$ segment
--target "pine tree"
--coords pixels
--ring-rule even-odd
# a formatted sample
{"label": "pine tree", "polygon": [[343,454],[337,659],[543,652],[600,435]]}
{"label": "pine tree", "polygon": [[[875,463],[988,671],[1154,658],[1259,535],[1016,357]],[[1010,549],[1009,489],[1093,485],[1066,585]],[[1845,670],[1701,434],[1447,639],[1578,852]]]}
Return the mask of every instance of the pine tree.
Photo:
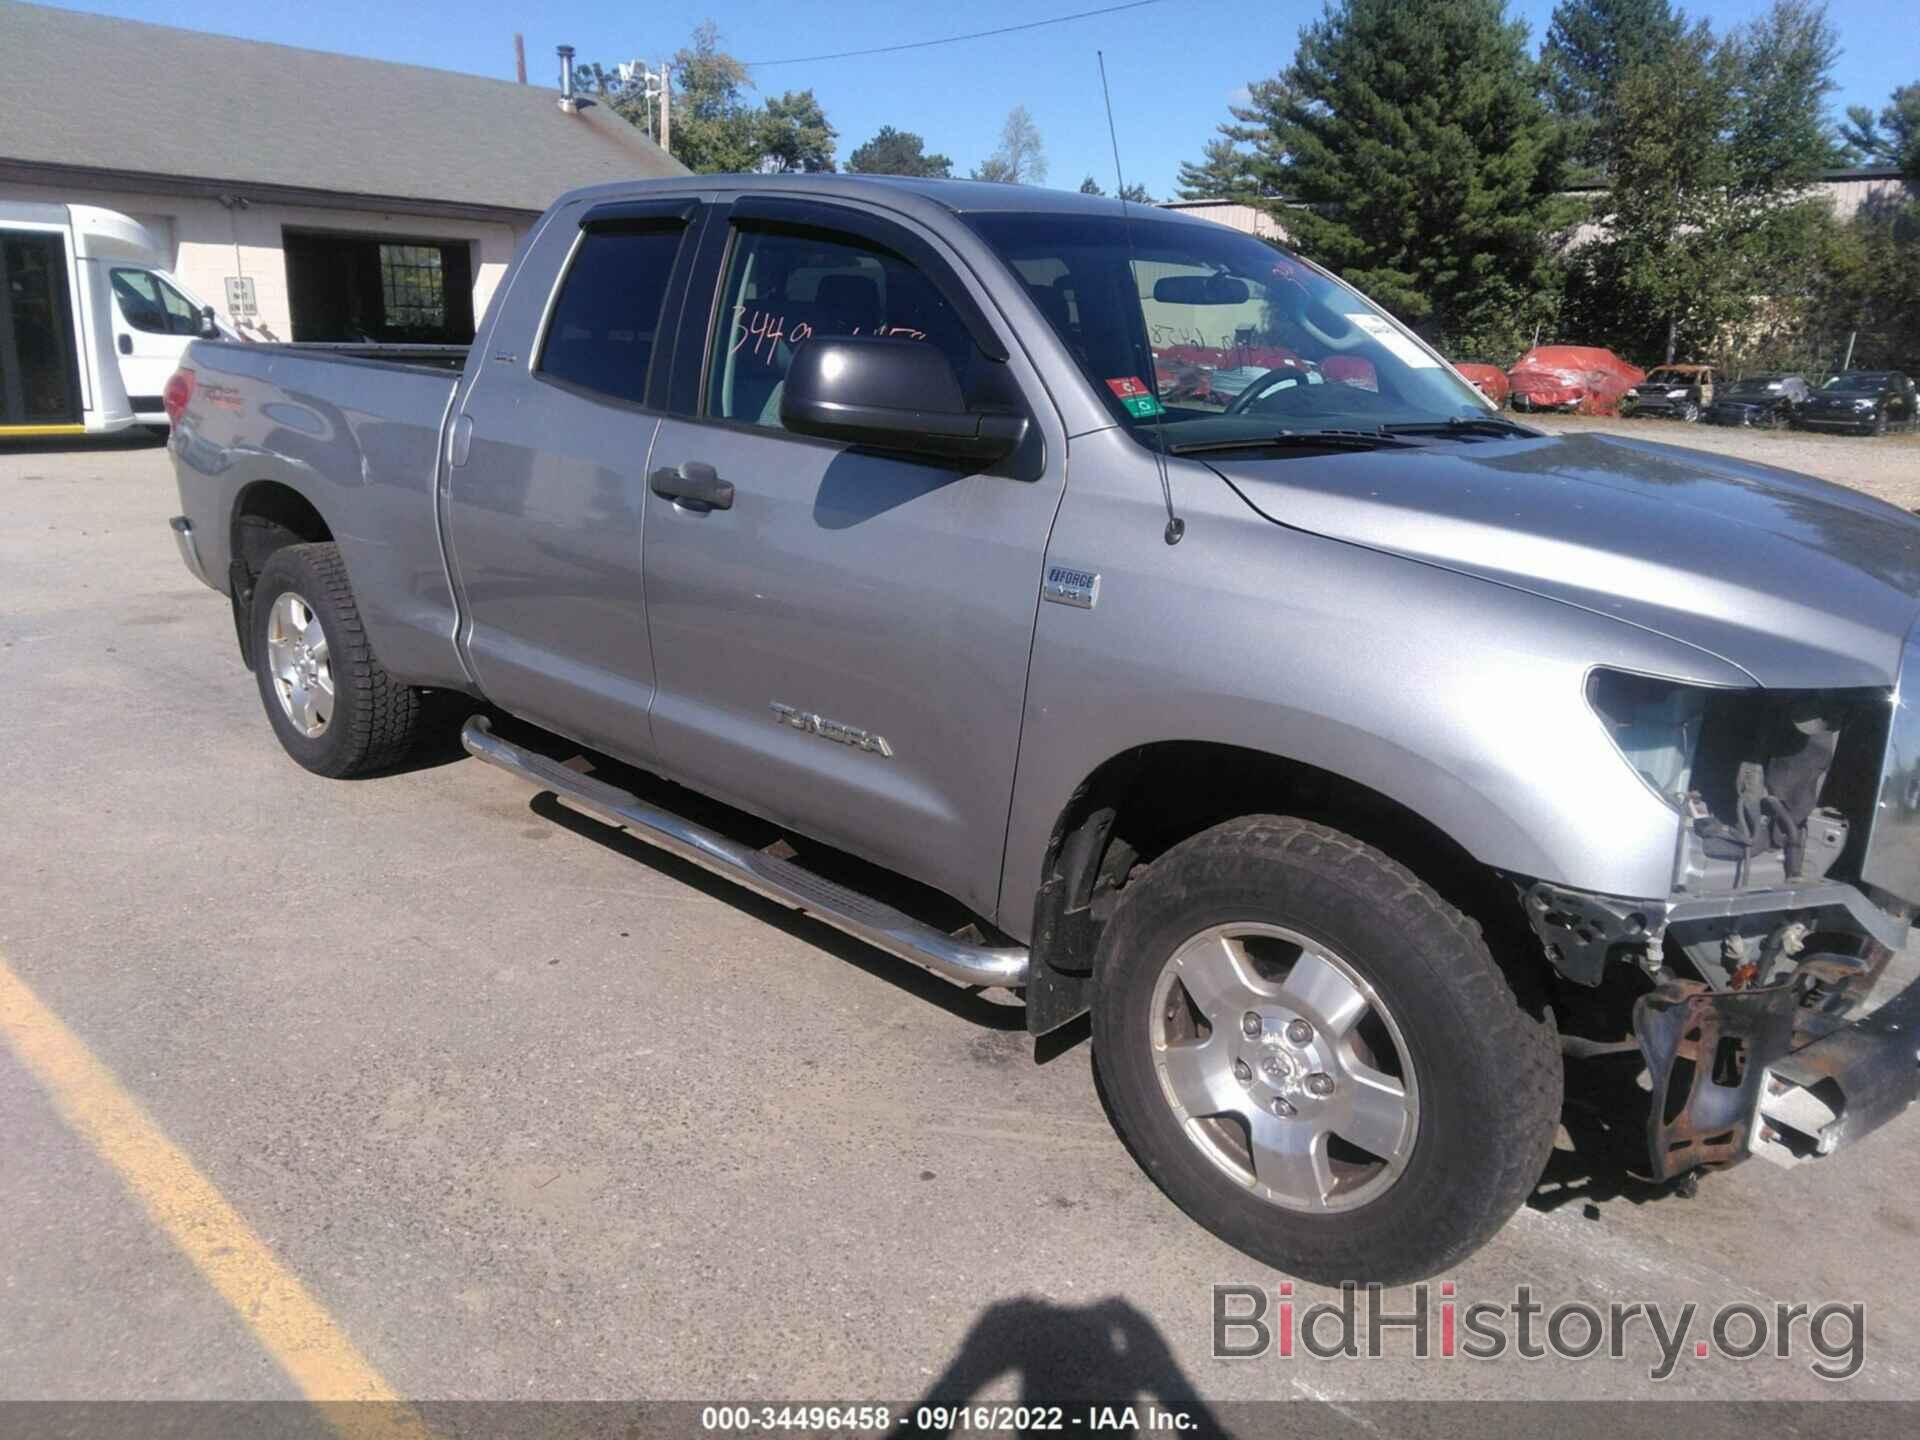
{"label": "pine tree", "polygon": [[1304,253],[1328,265],[1444,346],[1485,353],[1513,352],[1541,314],[1539,296],[1552,293],[1551,240],[1578,208],[1559,198],[1564,167],[1563,135],[1538,98],[1523,24],[1509,20],[1503,0],[1332,0],[1323,19],[1303,31],[1294,64],[1280,82],[1257,87],[1237,116],[1253,147],[1247,168],[1260,193],[1286,201],[1273,212]]}

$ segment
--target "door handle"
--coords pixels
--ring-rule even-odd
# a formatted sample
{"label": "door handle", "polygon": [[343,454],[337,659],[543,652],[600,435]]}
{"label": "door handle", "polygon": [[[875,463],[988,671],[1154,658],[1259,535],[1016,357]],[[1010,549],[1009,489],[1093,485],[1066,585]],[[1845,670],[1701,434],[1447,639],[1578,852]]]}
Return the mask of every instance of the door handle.
{"label": "door handle", "polygon": [[712,466],[699,461],[688,461],[676,468],[663,467],[653,471],[650,477],[650,487],[655,494],[697,511],[732,508],[736,488],[731,483],[721,480]]}
{"label": "door handle", "polygon": [[133,353],[133,345],[130,335],[123,333],[118,337],[118,349],[120,354],[129,355]]}

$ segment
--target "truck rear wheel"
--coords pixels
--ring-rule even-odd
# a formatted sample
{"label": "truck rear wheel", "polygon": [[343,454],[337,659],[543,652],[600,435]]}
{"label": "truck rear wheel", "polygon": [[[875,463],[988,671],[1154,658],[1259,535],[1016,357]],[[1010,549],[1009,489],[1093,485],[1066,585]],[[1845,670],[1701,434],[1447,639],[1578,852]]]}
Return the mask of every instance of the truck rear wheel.
{"label": "truck rear wheel", "polygon": [[340,779],[392,766],[407,754],[419,722],[419,692],[390,678],[375,655],[359,618],[345,566],[335,544],[290,545],[272,553],[255,584],[251,612],[251,652],[264,708],[280,742],[291,758],[314,773]]}
{"label": "truck rear wheel", "polygon": [[1492,1237],[1531,1192],[1545,1166],[1561,1111],[1562,1075],[1554,1028],[1524,1010],[1473,924],[1406,869],[1353,837],[1300,819],[1266,816],[1230,821],[1178,844],[1126,886],[1100,944],[1093,1012],[1094,1061],[1119,1130],[1144,1168],[1178,1206],[1225,1241],[1284,1272],[1317,1282],[1410,1283],[1458,1262]]}

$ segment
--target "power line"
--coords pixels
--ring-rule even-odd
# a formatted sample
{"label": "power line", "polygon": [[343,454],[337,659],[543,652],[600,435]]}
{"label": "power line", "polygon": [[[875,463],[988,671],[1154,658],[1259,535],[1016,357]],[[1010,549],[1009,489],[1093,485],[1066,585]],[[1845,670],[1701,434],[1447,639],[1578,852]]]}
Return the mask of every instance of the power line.
{"label": "power line", "polygon": [[1162,0],[1130,0],[1130,3],[1112,5],[1061,16],[943,38],[833,53],[760,62],[745,62],[746,68],[759,68],[800,63],[813,63],[914,50],[1004,35],[1082,19],[1128,11],[1165,2]]}

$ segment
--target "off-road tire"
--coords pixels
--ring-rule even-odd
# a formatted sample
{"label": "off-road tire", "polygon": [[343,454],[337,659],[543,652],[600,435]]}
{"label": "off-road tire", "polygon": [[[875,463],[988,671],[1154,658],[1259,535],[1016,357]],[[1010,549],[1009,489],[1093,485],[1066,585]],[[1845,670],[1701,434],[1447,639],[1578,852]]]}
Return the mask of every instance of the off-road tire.
{"label": "off-road tire", "polygon": [[[1138,1162],[1181,1210],[1228,1243],[1283,1272],[1315,1282],[1409,1283],[1447,1269],[1489,1241],[1531,1193],[1546,1166],[1561,1112],[1562,1068],[1555,1026],[1524,1008],[1475,924],[1416,876],[1378,850],[1326,826],[1291,817],[1257,816],[1224,823],[1175,845],[1125,886],[1098,948],[1092,1022],[1094,1063],[1116,1126]],[[1355,1208],[1328,1213],[1286,1209],[1257,1197],[1209,1160],[1186,1134],[1159,1084],[1150,1040],[1156,978],[1178,947],[1210,927],[1238,921],[1265,922],[1314,938],[1346,957],[1398,1019],[1419,1086],[1419,1118],[1406,1168],[1388,1189]]]}
{"label": "off-road tire", "polygon": [[[375,654],[360,618],[343,559],[334,543],[285,546],[271,554],[254,586],[250,618],[250,648],[262,703],[274,732],[289,756],[309,771],[332,778],[344,778],[389,768],[405,757],[421,724],[420,692],[391,678]],[[268,622],[276,599],[290,590],[310,605],[326,637],[334,685],[335,710],[323,734],[309,738],[294,726],[275,689],[268,658]]]}

